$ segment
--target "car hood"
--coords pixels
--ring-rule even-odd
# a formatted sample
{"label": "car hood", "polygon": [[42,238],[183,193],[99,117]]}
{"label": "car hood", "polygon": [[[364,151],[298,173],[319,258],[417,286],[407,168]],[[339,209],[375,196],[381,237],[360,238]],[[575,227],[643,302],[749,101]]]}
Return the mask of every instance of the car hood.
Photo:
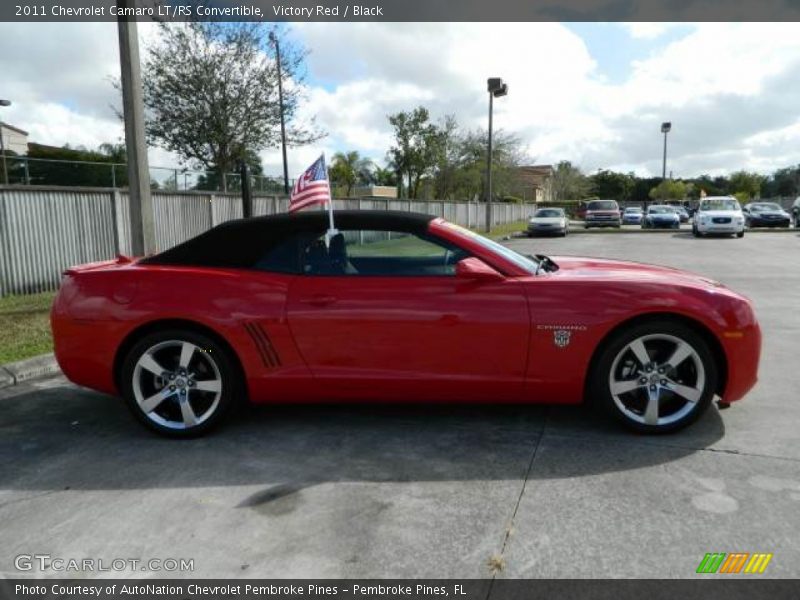
{"label": "car hood", "polygon": [[669,267],[626,261],[596,258],[571,256],[556,256],[550,258],[560,267],[555,273],[559,278],[580,279],[590,279],[616,281],[666,282],[674,284],[691,285],[704,288],[724,288],[724,285],[714,280],[689,272]]}
{"label": "car hood", "polygon": [[655,219],[661,219],[672,220],[679,215],[675,213],[653,213],[647,215],[648,218]]}
{"label": "car hood", "polygon": [[530,219],[529,223],[540,224],[560,224],[564,221],[564,217],[535,217]]}

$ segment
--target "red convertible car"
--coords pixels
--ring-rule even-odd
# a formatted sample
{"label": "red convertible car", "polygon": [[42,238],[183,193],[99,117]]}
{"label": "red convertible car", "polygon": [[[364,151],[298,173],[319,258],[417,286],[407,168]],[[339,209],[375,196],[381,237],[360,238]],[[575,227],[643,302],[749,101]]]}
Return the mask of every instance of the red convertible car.
{"label": "red convertible car", "polygon": [[51,313],[56,355],[64,374],[75,383],[125,398],[137,419],[158,432],[174,436],[196,435],[217,426],[235,402],[395,401],[577,403],[590,398],[628,426],[643,432],[671,432],[696,420],[717,394],[725,404],[741,399],[755,384],[762,337],[750,301],[712,280],[669,268],[620,261],[572,257],[524,256],[486,238],[432,216],[384,211],[337,211],[337,232],[329,233],[326,213],[316,211],[227,222],[160,254],[136,260],[125,258],[67,269]]}

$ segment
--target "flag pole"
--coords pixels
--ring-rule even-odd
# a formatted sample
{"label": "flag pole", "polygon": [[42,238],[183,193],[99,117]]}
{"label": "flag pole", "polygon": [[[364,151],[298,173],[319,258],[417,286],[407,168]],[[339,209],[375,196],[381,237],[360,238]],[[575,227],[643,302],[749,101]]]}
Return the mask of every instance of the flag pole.
{"label": "flag pole", "polygon": [[329,228],[326,234],[326,245],[329,245],[330,239],[339,232],[335,229],[333,210],[333,201],[325,156],[324,151],[322,156],[326,179],[329,187],[328,203]]}

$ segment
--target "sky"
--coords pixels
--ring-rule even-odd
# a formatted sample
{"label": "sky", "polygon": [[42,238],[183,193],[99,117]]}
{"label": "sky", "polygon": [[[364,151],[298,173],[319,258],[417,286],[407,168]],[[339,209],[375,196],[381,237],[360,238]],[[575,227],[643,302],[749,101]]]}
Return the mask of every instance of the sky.
{"label": "sky", "polygon": [[[661,121],[671,121],[667,170],[677,177],[724,174],[743,169],[765,173],[800,162],[800,24],[796,23],[449,23],[294,23],[286,33],[309,50],[303,119],[313,115],[327,137],[312,146],[289,149],[289,172],[293,178],[321,153],[355,150],[382,165],[393,139],[386,115],[424,105],[436,121],[452,113],[464,129],[487,127],[486,77],[500,76],[509,84],[509,96],[495,100],[494,127],[516,134],[523,141],[530,164],[554,164],[567,159],[589,174],[605,168],[649,177],[661,174],[662,146]],[[0,108],[0,119],[30,132],[30,140],[46,144],[96,147],[101,143],[122,141],[123,129],[112,108],[120,102],[111,81],[119,76],[116,23],[0,23],[0,97],[14,102],[10,108]],[[179,167],[178,158],[159,148],[150,149],[150,166]],[[266,174],[281,174],[280,151],[275,147],[261,153]],[[140,24],[140,37],[144,46],[157,34],[154,27]]]}

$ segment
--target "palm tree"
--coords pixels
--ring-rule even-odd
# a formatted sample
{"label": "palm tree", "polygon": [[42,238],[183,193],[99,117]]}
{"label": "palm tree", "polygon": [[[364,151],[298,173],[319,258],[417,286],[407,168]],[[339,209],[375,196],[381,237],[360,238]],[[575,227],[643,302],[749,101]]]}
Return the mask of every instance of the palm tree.
{"label": "palm tree", "polygon": [[361,157],[358,151],[350,151],[348,152],[338,152],[334,155],[330,173],[331,178],[336,185],[346,188],[346,197],[350,196],[353,188],[356,184],[369,182],[372,169],[372,162],[368,159]]}

